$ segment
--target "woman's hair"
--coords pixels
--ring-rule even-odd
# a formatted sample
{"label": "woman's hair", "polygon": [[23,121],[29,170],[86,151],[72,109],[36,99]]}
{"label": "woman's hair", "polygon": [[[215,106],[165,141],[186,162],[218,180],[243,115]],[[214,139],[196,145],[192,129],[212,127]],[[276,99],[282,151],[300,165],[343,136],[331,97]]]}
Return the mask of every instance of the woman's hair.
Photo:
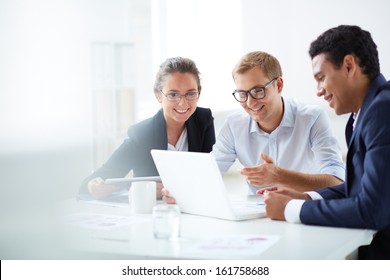
{"label": "woman's hair", "polygon": [[232,72],[233,80],[237,74],[243,74],[248,71],[256,67],[259,67],[267,78],[272,79],[277,77],[282,76],[282,72],[280,64],[278,60],[273,56],[265,52],[259,51],[253,51],[255,52],[250,52],[243,56],[238,62],[234,68]]}
{"label": "woman's hair", "polygon": [[174,57],[166,59],[161,65],[157,73],[154,85],[154,93],[160,93],[161,88],[168,75],[179,72],[180,73],[189,73],[193,75],[197,83],[199,93],[201,92],[200,73],[195,63],[191,59],[180,57]]}

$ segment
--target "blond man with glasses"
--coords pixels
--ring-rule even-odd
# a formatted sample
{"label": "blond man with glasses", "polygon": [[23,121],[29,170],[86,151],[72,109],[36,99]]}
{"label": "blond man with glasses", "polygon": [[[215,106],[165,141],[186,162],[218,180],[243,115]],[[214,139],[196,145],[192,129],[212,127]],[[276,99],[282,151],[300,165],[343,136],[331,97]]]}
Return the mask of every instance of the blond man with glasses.
{"label": "blond man with glasses", "polygon": [[306,105],[295,100],[282,97],[283,81],[281,66],[276,58],[266,52],[256,51],[247,54],[242,57],[234,68],[232,74],[237,89],[232,94],[244,110],[229,116],[222,128],[213,149],[213,153],[216,158],[222,173],[226,172],[237,158],[244,167],[240,172],[246,177],[249,187],[250,193],[254,194],[259,187],[270,186],[289,187],[304,191],[311,190],[342,183],[345,171],[341,155],[341,150],[331,128],[329,119],[325,112],[316,106]]}

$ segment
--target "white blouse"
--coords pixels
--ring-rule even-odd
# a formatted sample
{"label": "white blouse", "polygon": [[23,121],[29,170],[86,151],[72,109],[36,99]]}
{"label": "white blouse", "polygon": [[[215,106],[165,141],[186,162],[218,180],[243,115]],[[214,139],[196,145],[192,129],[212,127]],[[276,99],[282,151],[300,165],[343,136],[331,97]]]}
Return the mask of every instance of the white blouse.
{"label": "white blouse", "polygon": [[188,142],[187,131],[186,127],[185,127],[178,140],[175,146],[169,143],[168,144],[168,150],[173,151],[188,151]]}

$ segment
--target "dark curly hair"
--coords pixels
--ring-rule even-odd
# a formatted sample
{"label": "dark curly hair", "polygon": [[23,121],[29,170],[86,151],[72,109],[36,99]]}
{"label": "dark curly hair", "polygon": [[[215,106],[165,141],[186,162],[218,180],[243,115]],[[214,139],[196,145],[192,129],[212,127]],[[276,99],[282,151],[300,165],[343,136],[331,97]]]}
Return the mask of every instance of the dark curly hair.
{"label": "dark curly hair", "polygon": [[365,75],[367,75],[372,81],[380,72],[380,68],[377,47],[368,31],[362,30],[360,27],[351,25],[340,25],[340,26],[327,30],[311,43],[309,53],[312,59],[319,54],[324,53],[329,61],[337,68],[338,68],[342,65],[344,57],[349,54],[353,55],[357,58],[357,62]]}

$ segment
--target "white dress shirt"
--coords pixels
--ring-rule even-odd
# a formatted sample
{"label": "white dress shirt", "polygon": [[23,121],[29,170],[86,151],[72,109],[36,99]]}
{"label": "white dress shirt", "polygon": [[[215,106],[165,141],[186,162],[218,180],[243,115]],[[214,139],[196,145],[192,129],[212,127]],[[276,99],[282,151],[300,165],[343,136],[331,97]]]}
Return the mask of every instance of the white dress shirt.
{"label": "white dress shirt", "polygon": [[[337,140],[332,131],[329,118],[324,111],[317,106],[303,104],[293,99],[284,98],[284,114],[280,125],[272,133],[267,133],[261,130],[255,121],[244,111],[234,113],[227,118],[218,136],[212,152],[216,159],[221,172],[226,172],[237,158],[243,166],[253,166],[261,164],[263,161],[260,157],[260,153],[266,153],[273,159],[276,165],[294,171],[311,174],[328,174],[333,175],[343,180],[345,173],[344,164],[341,157],[341,150]],[[258,188],[249,185],[249,193],[254,194]]]}

